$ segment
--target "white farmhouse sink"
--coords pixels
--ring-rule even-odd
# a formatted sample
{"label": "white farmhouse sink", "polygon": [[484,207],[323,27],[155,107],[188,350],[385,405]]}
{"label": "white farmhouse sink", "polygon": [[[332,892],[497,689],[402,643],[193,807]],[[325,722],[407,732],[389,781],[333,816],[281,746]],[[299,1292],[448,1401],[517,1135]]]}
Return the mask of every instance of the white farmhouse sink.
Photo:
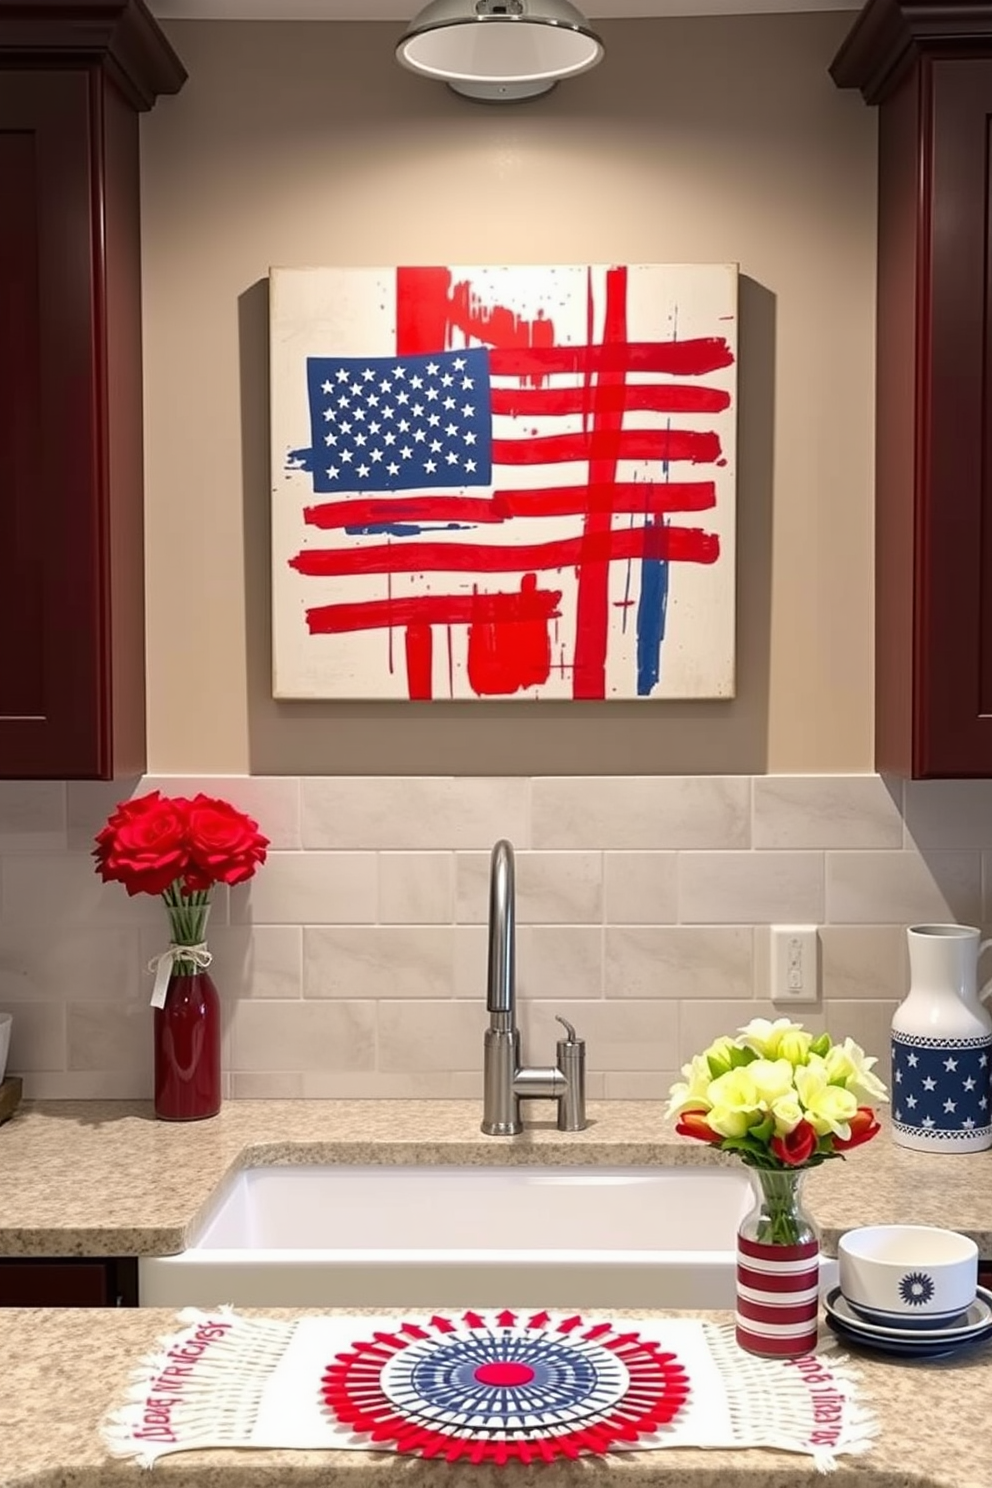
{"label": "white farmhouse sink", "polygon": [[495,1167],[263,1166],[240,1171],[221,1188],[182,1255],[139,1260],[139,1293],[142,1306],[200,1305],[424,1307],[499,1306],[694,1308],[733,1306],[736,1226],[750,1206],[750,1188],[744,1170],[715,1168]]}

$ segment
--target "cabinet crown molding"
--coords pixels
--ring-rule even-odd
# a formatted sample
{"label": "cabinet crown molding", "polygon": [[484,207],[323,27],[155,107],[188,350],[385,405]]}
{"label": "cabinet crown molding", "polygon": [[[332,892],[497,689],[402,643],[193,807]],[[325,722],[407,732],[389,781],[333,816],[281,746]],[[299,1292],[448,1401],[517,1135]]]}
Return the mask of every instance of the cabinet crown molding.
{"label": "cabinet crown molding", "polygon": [[187,71],[143,0],[0,0],[0,66],[16,65],[61,67],[89,63],[102,66],[134,109],[150,110],[159,95],[177,93],[186,81]]}
{"label": "cabinet crown molding", "polygon": [[879,104],[894,90],[909,67],[922,58],[988,55],[992,49],[992,0],[871,0],[867,2],[830,66],[830,74],[839,88],[859,88],[867,104]]}

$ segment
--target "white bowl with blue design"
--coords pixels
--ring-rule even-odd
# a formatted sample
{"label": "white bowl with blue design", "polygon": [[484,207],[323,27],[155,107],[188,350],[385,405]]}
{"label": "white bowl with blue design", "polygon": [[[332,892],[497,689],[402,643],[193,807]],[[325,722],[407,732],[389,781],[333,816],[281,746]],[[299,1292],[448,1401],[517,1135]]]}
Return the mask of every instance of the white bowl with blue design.
{"label": "white bowl with blue design", "polygon": [[865,1226],[845,1233],[838,1242],[838,1276],[841,1294],[858,1314],[873,1323],[911,1329],[941,1327],[958,1318],[975,1301],[978,1279],[978,1248],[973,1240],[954,1231],[933,1227],[907,1225]]}

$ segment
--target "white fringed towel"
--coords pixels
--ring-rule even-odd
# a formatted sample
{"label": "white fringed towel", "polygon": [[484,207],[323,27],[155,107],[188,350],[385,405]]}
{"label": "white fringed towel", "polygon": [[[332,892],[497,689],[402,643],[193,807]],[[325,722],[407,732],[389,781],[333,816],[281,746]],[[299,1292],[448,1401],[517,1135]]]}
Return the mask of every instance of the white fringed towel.
{"label": "white fringed towel", "polygon": [[503,1310],[411,1316],[308,1316],[295,1321],[247,1318],[222,1308],[214,1314],[188,1310],[178,1315],[183,1327],[140,1363],[124,1405],[112,1413],[102,1431],[110,1452],[149,1467],[162,1455],[190,1449],[220,1448],[370,1450],[401,1451],[445,1461],[538,1461],[622,1449],[766,1447],[810,1455],[821,1470],[833,1468],[837,1455],[866,1452],[877,1430],[873,1415],[858,1398],[857,1374],[829,1352],[789,1361],[757,1359],[736,1346],[733,1327],[687,1318],[613,1321],[573,1314]]}

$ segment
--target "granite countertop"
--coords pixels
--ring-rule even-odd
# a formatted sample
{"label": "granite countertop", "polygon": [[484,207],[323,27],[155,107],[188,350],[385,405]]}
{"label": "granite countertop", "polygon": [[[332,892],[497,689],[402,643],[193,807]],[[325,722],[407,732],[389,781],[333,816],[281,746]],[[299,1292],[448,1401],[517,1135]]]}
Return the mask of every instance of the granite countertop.
{"label": "granite countertop", "polygon": [[[170,1254],[183,1248],[187,1232],[224,1176],[242,1165],[279,1162],[425,1163],[734,1164],[736,1160],[674,1135],[659,1103],[594,1104],[586,1132],[564,1135],[542,1124],[511,1140],[482,1137],[475,1102],[232,1102],[212,1121],[178,1125],[157,1122],[148,1105],[122,1102],[29,1102],[0,1132],[0,1255]],[[122,1400],[132,1367],[177,1323],[171,1310],[13,1310],[2,1312],[7,1388],[0,1395],[0,1488],[111,1488],[137,1482],[137,1466],[109,1458],[97,1430],[107,1411]],[[835,1488],[989,1488],[991,1480],[981,1445],[992,1410],[992,1348],[929,1362],[863,1356],[857,1362],[865,1397],[882,1430],[867,1456],[842,1458],[830,1480]],[[845,1229],[868,1222],[912,1219],[952,1226],[974,1235],[983,1256],[992,1256],[992,1152],[960,1156],[921,1154],[897,1148],[886,1132],[843,1162],[827,1163],[809,1175],[808,1201],[828,1252]],[[535,1468],[449,1467],[384,1454],[200,1451],[168,1457],[154,1470],[177,1488],[365,1488],[384,1473],[400,1474],[415,1488],[436,1483],[440,1475],[481,1488],[534,1481]],[[550,1484],[576,1480],[595,1488],[621,1476],[645,1488],[666,1482],[684,1488],[810,1488],[823,1480],[807,1457],[768,1450],[729,1452],[672,1450],[561,1462],[541,1469]],[[293,1317],[281,1311],[248,1314]]]}
{"label": "granite countertop", "polygon": [[[551,1123],[532,1126],[515,1138],[491,1138],[480,1134],[480,1104],[466,1101],[229,1101],[215,1119],[176,1124],[157,1121],[148,1103],[97,1101],[27,1103],[0,1131],[0,1256],[165,1255],[184,1250],[188,1233],[225,1175],[239,1167],[277,1163],[501,1164],[534,1163],[638,1165],[737,1164],[737,1160],[675,1135],[660,1102],[604,1102],[591,1104],[587,1130],[563,1135]],[[806,1197],[826,1254],[833,1254],[843,1231],[864,1224],[906,1221],[952,1227],[975,1238],[982,1258],[992,1258],[992,1151],[973,1154],[929,1154],[896,1147],[885,1130],[872,1142],[809,1173]]]}
{"label": "granite countertop", "polygon": [[[806,1456],[763,1449],[740,1451],[668,1449],[532,1467],[473,1468],[363,1452],[195,1451],[166,1456],[153,1471],[170,1488],[375,1488],[375,1482],[402,1480],[412,1488],[468,1487],[582,1483],[585,1488],[604,1488],[621,1480],[636,1488],[810,1488],[827,1482],[833,1488],[989,1488],[990,1475],[984,1443],[992,1410],[992,1350],[986,1348],[930,1363],[859,1358],[860,1386],[881,1430],[867,1455],[838,1458],[837,1470],[825,1479]],[[109,1409],[122,1401],[131,1369],[159,1338],[177,1328],[175,1316],[166,1310],[14,1310],[3,1313],[4,1355],[9,1380],[0,1397],[0,1488],[133,1488],[142,1480],[136,1464],[109,1458],[97,1428]],[[248,1316],[293,1317],[294,1312],[245,1312]]]}

